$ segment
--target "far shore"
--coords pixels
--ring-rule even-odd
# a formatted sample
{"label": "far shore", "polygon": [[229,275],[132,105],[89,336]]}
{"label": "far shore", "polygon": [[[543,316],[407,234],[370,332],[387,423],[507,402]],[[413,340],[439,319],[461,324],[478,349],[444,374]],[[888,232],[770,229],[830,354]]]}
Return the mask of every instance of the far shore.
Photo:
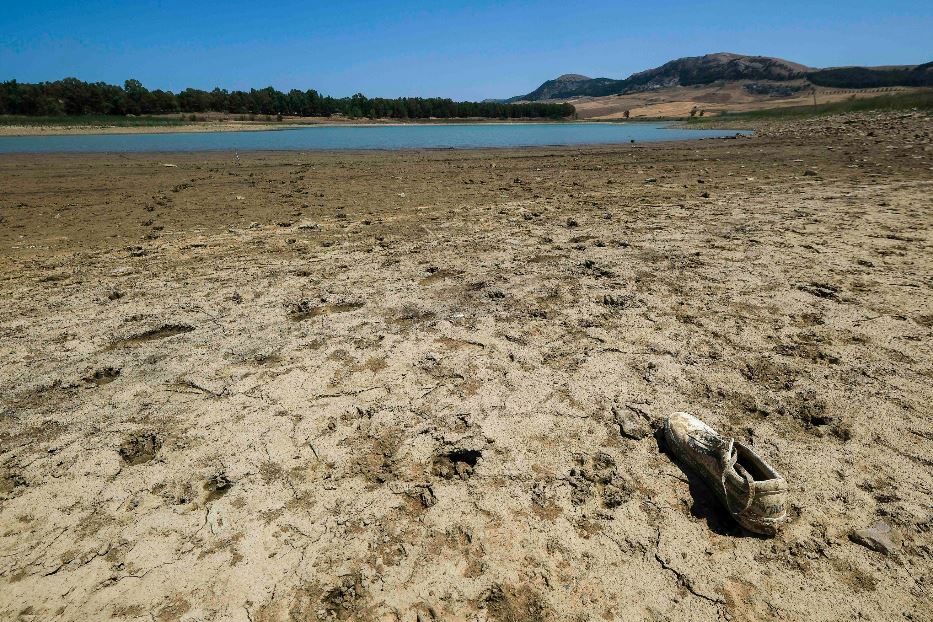
{"label": "far shore", "polygon": [[191,133],[237,131],[267,131],[297,129],[307,127],[334,126],[353,127],[376,126],[475,124],[573,123],[592,122],[586,119],[575,120],[542,118],[528,119],[495,119],[475,118],[453,119],[420,119],[403,121],[396,119],[358,119],[317,117],[303,118],[288,118],[282,121],[251,121],[229,120],[183,121],[161,125],[126,125],[124,117],[118,117],[112,125],[105,123],[81,124],[0,124],[0,136],[44,136],[67,135]]}

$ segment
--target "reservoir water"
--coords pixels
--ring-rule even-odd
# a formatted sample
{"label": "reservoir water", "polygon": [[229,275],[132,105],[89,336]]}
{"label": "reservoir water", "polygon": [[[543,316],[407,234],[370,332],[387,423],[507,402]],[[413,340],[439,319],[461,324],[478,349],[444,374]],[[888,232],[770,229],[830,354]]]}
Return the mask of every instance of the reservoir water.
{"label": "reservoir water", "polygon": [[401,149],[436,148],[471,148],[611,144],[664,141],[724,137],[751,133],[732,130],[711,130],[687,129],[656,123],[489,123],[485,124],[440,124],[377,126],[314,126],[265,131],[235,131],[149,134],[103,134],[48,136],[16,136],[0,137],[0,153],[99,152],[140,152],[292,150]]}

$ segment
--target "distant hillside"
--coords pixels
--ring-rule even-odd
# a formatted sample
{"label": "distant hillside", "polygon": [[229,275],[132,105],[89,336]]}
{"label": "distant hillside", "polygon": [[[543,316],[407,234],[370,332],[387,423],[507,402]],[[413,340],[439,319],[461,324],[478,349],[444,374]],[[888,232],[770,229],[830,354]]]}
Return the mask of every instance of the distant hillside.
{"label": "distant hillside", "polygon": [[712,84],[716,82],[745,80],[783,82],[806,79],[814,84],[839,88],[870,88],[890,86],[933,86],[933,68],[930,63],[917,66],[874,68],[854,67],[826,69],[813,69],[803,65],[778,58],[727,53],[718,53],[677,59],[656,68],[636,73],[625,79],[591,78],[576,74],[566,74],[556,79],[547,81],[530,93],[504,100],[508,102],[554,100],[638,93],[671,87]]}
{"label": "distant hillside", "polygon": [[808,80],[816,85],[837,88],[876,88],[896,86],[914,86],[918,87],[933,86],[933,62],[912,67],[877,68],[849,67],[828,69],[811,72],[807,76]]}
{"label": "distant hillside", "polygon": [[711,83],[720,80],[770,80],[781,81],[797,79],[803,76],[809,69],[801,65],[777,58],[757,56],[749,56],[727,53],[720,53],[694,57],[683,58],[668,62],[660,67],[634,74],[624,81],[628,89],[647,89],[674,86],[686,86]]}
{"label": "distant hillside", "polygon": [[706,84],[721,80],[789,80],[802,77],[809,69],[805,66],[775,58],[724,53],[718,53],[695,57],[683,58],[668,62],[660,67],[637,73],[623,80],[604,78],[589,78],[575,74],[568,74],[546,82],[529,94],[511,98],[507,101],[536,101],[544,99],[561,99],[583,96],[594,97],[634,92],[680,85]]}
{"label": "distant hillside", "polygon": [[[580,88],[598,81],[616,82],[608,79],[594,79],[578,74],[565,74],[555,79],[546,81],[533,92],[523,97],[534,101],[566,97],[570,94],[577,93]],[[514,100],[519,98],[510,98]]]}

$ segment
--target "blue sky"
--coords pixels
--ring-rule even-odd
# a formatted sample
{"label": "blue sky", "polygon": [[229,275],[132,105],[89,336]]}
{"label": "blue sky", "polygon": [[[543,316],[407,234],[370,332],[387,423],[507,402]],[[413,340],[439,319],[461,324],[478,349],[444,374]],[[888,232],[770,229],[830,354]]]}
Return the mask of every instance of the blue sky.
{"label": "blue sky", "polygon": [[360,91],[369,96],[445,96],[463,100],[502,97],[528,92],[545,80],[566,72],[617,78],[684,56],[723,51],[777,56],[814,66],[906,64],[933,61],[933,1],[839,0],[832,2],[786,0],[778,2],[567,0],[560,1],[378,2],[357,0],[250,2],[66,0],[28,1],[0,0],[0,80],[39,81],[70,77],[121,84],[128,77],[139,79],[150,89],[273,87],[311,89],[340,97]]}

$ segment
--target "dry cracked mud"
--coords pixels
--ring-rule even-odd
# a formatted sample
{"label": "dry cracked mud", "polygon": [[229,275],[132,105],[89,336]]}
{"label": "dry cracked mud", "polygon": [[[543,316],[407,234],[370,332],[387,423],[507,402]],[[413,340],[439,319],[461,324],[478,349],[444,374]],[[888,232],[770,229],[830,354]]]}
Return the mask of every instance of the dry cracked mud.
{"label": "dry cracked mud", "polygon": [[[933,156],[931,119],[918,113],[840,117],[765,127],[755,138],[612,147],[347,153],[184,154],[0,156],[0,618],[7,620],[406,620],[933,620]],[[786,475],[791,485],[791,521],[775,539],[751,538],[729,520],[706,488],[669,458],[651,433],[661,418],[676,410],[690,410],[721,430],[751,443]]]}

